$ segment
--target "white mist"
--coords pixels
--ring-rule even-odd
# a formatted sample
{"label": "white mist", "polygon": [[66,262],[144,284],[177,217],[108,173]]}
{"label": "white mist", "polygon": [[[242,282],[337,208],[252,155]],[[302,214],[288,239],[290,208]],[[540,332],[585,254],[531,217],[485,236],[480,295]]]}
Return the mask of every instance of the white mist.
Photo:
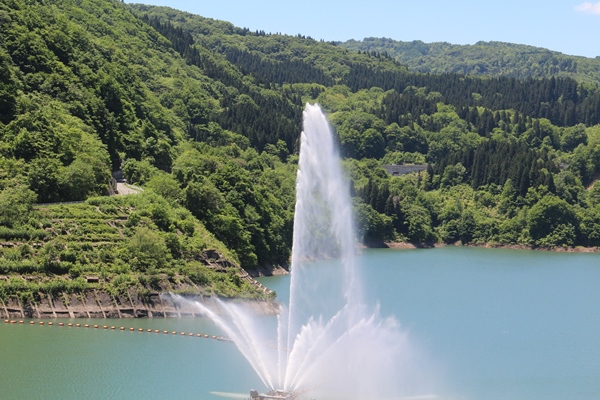
{"label": "white mist", "polygon": [[355,263],[356,239],[348,184],[343,176],[333,134],[325,116],[318,105],[307,105],[304,114],[297,179],[289,306],[282,306],[276,329],[269,325],[266,319],[250,315],[244,308],[234,304],[219,302],[224,314],[219,316],[202,305],[198,304],[235,344],[254,369],[266,388],[306,394],[309,398],[324,399],[364,399],[433,398],[424,394],[431,393],[432,374],[429,366],[395,318],[379,316],[378,307],[365,305]]}

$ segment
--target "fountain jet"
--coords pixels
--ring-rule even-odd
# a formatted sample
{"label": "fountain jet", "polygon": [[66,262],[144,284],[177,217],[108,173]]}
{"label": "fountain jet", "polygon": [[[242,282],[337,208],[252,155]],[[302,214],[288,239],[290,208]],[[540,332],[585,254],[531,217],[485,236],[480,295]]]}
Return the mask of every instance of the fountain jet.
{"label": "fountain jet", "polygon": [[309,392],[311,398],[330,399],[397,398],[423,393],[425,380],[419,354],[396,319],[380,317],[379,306],[367,307],[364,302],[355,259],[356,241],[348,183],[343,174],[331,129],[324,114],[318,105],[307,104],[303,116],[304,123],[301,141],[297,178],[289,306],[281,306],[275,331],[266,332],[264,321],[249,315],[238,305],[217,301],[223,311],[220,316],[200,304],[197,304],[234,342],[273,396],[295,396],[299,393]]}

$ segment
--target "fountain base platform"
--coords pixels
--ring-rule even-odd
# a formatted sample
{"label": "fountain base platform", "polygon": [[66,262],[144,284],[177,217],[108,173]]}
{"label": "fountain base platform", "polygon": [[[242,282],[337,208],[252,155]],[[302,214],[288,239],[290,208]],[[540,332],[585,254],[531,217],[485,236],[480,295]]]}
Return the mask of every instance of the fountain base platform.
{"label": "fountain base platform", "polygon": [[283,391],[284,390],[272,390],[265,394],[259,393],[255,390],[250,390],[250,396],[251,400],[295,400],[298,398],[296,393]]}

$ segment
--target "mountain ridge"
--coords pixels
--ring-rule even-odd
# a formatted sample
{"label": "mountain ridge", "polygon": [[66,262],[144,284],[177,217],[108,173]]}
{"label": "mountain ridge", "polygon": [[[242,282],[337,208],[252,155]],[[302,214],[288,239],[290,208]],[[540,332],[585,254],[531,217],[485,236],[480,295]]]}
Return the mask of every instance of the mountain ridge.
{"label": "mountain ridge", "polygon": [[336,43],[341,46],[355,51],[380,52],[387,52],[390,56],[414,71],[436,73],[462,73],[468,75],[499,76],[508,76],[522,79],[548,77],[571,77],[581,82],[600,84],[600,56],[593,58],[565,54],[547,49],[530,45],[496,41],[479,41],[472,45],[460,45],[443,42],[426,43],[420,40],[408,41],[400,41],[388,38],[367,37],[362,40],[351,40]]}

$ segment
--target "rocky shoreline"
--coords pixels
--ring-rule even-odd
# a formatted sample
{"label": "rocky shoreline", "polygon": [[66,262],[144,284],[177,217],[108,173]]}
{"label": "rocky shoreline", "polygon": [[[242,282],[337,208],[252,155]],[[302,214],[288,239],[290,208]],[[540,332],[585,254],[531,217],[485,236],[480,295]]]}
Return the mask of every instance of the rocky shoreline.
{"label": "rocky shoreline", "polygon": [[290,266],[288,265],[280,266],[282,265],[272,265],[268,266],[259,267],[253,270],[248,270],[247,272],[249,276],[253,278],[260,277],[277,276],[290,274]]}
{"label": "rocky shoreline", "polygon": [[[40,294],[39,300],[29,300],[23,303],[18,296],[11,296],[5,300],[0,299],[0,319],[27,318],[43,319],[48,318],[158,318],[181,317],[200,317],[204,314],[193,305],[193,301],[200,302],[214,311],[220,314],[220,307],[213,297],[209,297],[196,295],[184,297],[192,302],[184,304],[177,302],[168,294],[156,292],[148,295],[141,295],[132,289],[125,294],[114,296],[103,290],[91,290],[84,293],[72,294],[63,293],[55,296]],[[260,314],[276,314],[280,310],[278,305],[275,301],[253,300],[243,300],[238,301],[249,309]]]}
{"label": "rocky shoreline", "polygon": [[507,245],[487,243],[483,244],[466,244],[456,243],[452,244],[436,243],[421,243],[399,242],[385,242],[382,247],[386,248],[405,249],[430,248],[434,248],[448,246],[458,246],[477,247],[501,249],[535,250],[538,251],[566,252],[587,253],[600,252],[600,247],[566,247],[544,248],[515,244],[511,244]]}

